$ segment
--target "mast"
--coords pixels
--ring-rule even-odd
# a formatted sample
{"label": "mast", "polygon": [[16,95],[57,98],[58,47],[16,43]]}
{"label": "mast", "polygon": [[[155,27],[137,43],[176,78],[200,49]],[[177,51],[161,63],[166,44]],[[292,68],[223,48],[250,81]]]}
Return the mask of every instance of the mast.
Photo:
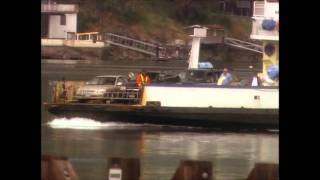
{"label": "mast", "polygon": [[206,36],[207,32],[207,28],[199,26],[200,25],[195,25],[193,26],[187,27],[192,29],[193,34],[189,35],[194,39],[192,39],[192,43],[191,50],[189,58],[189,64],[188,68],[191,69],[197,69],[198,67],[199,58],[200,48],[201,38],[207,37]]}

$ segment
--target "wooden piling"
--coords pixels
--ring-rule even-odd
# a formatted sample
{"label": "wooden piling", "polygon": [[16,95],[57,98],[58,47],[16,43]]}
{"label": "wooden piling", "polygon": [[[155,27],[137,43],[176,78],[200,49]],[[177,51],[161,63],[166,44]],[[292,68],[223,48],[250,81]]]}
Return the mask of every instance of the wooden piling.
{"label": "wooden piling", "polygon": [[279,178],[279,171],[278,164],[268,163],[256,163],[254,168],[253,169],[250,173],[247,179],[248,180],[278,180]]}
{"label": "wooden piling", "polygon": [[135,158],[108,158],[108,170],[107,168],[108,175],[108,179],[110,179],[109,177],[110,169],[120,169],[121,171],[121,180],[139,180],[140,176],[140,160]]}
{"label": "wooden piling", "polygon": [[171,180],[212,180],[213,175],[212,170],[212,163],[207,161],[199,161],[187,160],[183,160],[185,161],[181,161],[180,164],[173,177]]}
{"label": "wooden piling", "polygon": [[45,155],[42,156],[41,165],[41,180],[78,180],[78,178],[71,164],[67,158],[65,157],[56,157]]}

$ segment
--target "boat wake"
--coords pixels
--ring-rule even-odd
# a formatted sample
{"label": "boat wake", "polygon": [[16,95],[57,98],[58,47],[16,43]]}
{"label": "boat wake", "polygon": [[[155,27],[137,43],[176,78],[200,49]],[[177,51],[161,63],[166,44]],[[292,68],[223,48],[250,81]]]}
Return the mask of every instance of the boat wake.
{"label": "boat wake", "polygon": [[127,130],[143,130],[164,130],[168,131],[187,130],[195,130],[200,128],[185,126],[164,125],[154,124],[144,123],[142,124],[122,122],[113,122],[111,121],[107,122],[103,122],[92,119],[80,117],[64,118],[56,118],[45,124],[52,128],[57,129],[71,129],[92,130],[122,130],[120,129]]}
{"label": "boat wake", "polygon": [[[111,121],[107,122],[103,122],[92,119],[80,117],[64,118],[56,118],[51,121],[45,124],[54,129],[69,129],[92,130],[146,130],[151,131],[155,130],[157,131],[161,130],[162,131],[166,131],[170,132],[171,131],[175,132],[179,131],[206,132],[235,132],[244,133],[257,132],[257,130],[239,129],[235,130],[235,129],[232,130],[223,128],[215,127],[205,128],[207,127],[201,127],[181,126],[169,125],[149,124],[147,123],[141,124],[122,122],[113,122]],[[273,129],[269,129],[262,132],[274,133],[278,133],[280,131]]]}
{"label": "boat wake", "polygon": [[76,117],[68,119],[69,118],[57,118],[47,123],[51,128],[60,129],[87,129],[89,130],[106,129],[124,128],[128,128],[128,126],[135,126],[132,124],[128,123],[108,122],[102,122],[96,121],[92,119],[77,117]]}

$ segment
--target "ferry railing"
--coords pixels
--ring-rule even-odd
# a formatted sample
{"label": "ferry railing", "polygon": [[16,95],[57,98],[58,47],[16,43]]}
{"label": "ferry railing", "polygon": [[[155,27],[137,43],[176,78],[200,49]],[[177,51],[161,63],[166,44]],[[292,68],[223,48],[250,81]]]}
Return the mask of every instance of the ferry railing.
{"label": "ferry railing", "polygon": [[260,53],[263,53],[263,50],[262,45],[255,44],[250,42],[243,41],[238,39],[227,37],[224,38],[224,43],[228,45],[244,49]]}
{"label": "ferry railing", "polygon": [[[57,103],[64,103],[77,102],[78,100],[76,97],[76,92],[79,87],[85,84],[85,82],[83,81],[54,81],[56,82],[51,82],[52,90],[52,102]],[[128,89],[124,90],[110,91],[105,93],[104,96],[99,97],[95,97],[94,99],[101,100],[105,102],[109,99],[110,103],[111,103],[115,101],[120,101],[124,103],[136,103],[140,102],[141,96],[141,90],[139,89]]]}
{"label": "ferry railing", "polygon": [[141,97],[141,91],[139,90],[136,90],[132,91],[118,91],[110,92],[106,92],[103,98],[107,100],[115,101],[116,100],[124,100],[128,102],[132,102],[132,103],[140,101]]}

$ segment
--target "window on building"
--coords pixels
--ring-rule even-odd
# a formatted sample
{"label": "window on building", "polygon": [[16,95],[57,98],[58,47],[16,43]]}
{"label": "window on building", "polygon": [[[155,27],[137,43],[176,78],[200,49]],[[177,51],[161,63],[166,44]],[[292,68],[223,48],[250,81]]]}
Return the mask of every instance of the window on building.
{"label": "window on building", "polygon": [[61,15],[60,18],[60,25],[66,25],[66,15]]}

